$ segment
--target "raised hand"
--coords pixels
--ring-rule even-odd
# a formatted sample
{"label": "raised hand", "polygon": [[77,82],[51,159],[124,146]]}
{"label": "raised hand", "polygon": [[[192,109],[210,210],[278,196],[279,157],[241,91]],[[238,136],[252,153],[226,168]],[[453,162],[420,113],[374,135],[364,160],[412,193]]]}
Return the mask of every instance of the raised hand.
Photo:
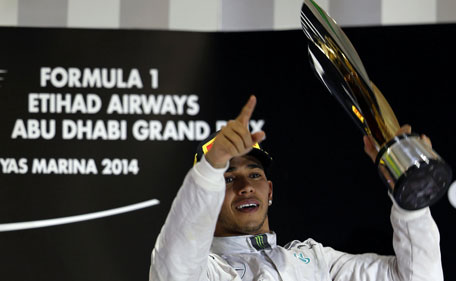
{"label": "raised hand", "polygon": [[[373,162],[375,162],[378,152],[375,146],[371,136],[366,136],[366,134],[363,138],[364,144],[364,150],[367,155],[371,158]],[[411,126],[409,125],[404,125],[397,131],[396,136],[403,134],[411,134]],[[423,134],[420,136],[422,140],[430,146],[432,147],[432,144],[430,140],[426,135]]]}
{"label": "raised hand", "polygon": [[217,135],[211,150],[205,156],[207,161],[215,168],[222,168],[226,166],[226,164],[231,158],[244,155],[252,149],[253,144],[261,142],[265,137],[264,131],[259,131],[253,134],[250,133],[249,128],[249,122],[256,105],[256,97],[252,95],[242,109],[236,119],[229,121],[225,127],[223,127]]}

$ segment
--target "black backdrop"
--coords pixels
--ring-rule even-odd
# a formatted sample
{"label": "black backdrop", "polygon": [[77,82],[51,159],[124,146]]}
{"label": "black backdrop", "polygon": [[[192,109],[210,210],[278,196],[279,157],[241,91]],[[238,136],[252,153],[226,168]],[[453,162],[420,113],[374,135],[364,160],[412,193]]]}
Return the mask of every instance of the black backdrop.
{"label": "black backdrop", "polygon": [[[3,280],[147,280],[150,253],[173,199],[186,172],[192,165],[197,139],[140,141],[130,132],[137,120],[168,122],[204,120],[214,132],[216,121],[234,118],[251,93],[259,98],[253,119],[263,123],[268,137],[262,145],[273,155],[274,202],[270,211],[270,224],[282,245],[291,240],[311,238],[339,250],[355,253],[370,252],[392,254],[389,214],[391,203],[373,165],[363,151],[361,134],[346,114],[315,77],[309,66],[305,35],[299,30],[262,32],[210,33],[167,31],[0,28],[0,123],[0,157],[3,162],[0,174],[0,224],[51,219],[97,212],[129,205],[151,199],[158,199],[160,204],[124,214],[69,224],[24,230],[0,232],[0,275]],[[452,167],[456,167],[456,154],[452,148],[455,139],[452,67],[456,62],[449,39],[456,31],[456,25],[411,26],[345,28],[346,32],[358,51],[370,76],[391,104],[401,124],[410,123],[414,131],[431,137],[434,148]],[[125,81],[130,69],[137,69],[144,88],[70,87],[40,86],[40,70],[44,67],[70,69],[122,69]],[[156,114],[106,114],[106,107],[114,94],[127,95],[197,97],[197,114],[188,114],[191,105],[186,104],[183,112],[173,115],[168,111]],[[29,112],[29,93],[68,93],[72,96],[94,94],[102,99],[102,108],[96,114]],[[64,120],[125,120],[128,128],[125,140],[62,139],[59,125]],[[456,210],[445,197],[431,208],[441,233],[442,256],[446,281],[456,277],[454,267]],[[98,174],[45,174],[32,171],[33,159],[93,159],[98,168]],[[11,138],[18,119],[55,120],[57,133],[51,140]],[[104,159],[137,160],[139,172],[116,175],[101,175]],[[29,170],[21,175],[7,159],[27,159]],[[149,69],[158,69],[158,87],[151,87]]]}

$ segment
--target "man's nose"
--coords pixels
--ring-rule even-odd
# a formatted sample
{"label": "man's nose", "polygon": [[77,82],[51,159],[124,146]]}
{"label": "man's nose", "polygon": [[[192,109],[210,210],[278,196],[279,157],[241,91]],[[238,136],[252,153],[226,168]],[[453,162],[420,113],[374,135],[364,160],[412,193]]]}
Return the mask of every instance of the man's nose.
{"label": "man's nose", "polygon": [[238,178],[238,179],[236,188],[239,195],[243,195],[254,192],[254,188],[249,179],[245,178],[246,177],[244,177]]}

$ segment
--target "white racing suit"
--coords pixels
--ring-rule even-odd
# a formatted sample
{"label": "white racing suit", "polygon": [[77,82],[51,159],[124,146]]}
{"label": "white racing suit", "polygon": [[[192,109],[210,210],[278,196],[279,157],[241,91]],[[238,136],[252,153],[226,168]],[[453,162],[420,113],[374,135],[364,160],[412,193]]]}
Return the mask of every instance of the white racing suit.
{"label": "white racing suit", "polygon": [[393,243],[395,256],[381,256],[374,254],[353,255],[325,247],[311,239],[302,242],[294,241],[283,247],[276,244],[276,237],[274,233],[253,236],[213,237],[216,223],[224,198],[225,188],[224,169],[214,169],[204,158],[188,172],[174,201],[166,221],[157,239],[151,258],[150,281],[191,281],[212,280],[229,281],[254,280],[258,281],[275,280],[292,281],[296,280],[313,281],[443,281],[439,242],[439,232],[428,208],[416,211],[405,211],[394,205],[391,214],[391,220],[394,231]]}

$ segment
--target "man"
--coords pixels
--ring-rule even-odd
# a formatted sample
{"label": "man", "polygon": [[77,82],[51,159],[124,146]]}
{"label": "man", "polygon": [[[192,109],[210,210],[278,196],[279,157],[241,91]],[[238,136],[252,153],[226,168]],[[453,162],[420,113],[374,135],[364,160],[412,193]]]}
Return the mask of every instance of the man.
{"label": "man", "polygon": [[[269,164],[267,155],[253,146],[265,139],[265,133],[261,131],[251,134],[248,130],[248,123],[256,103],[256,98],[252,96],[236,119],[231,121],[220,131],[207,151],[188,173],[174,201],[167,219],[158,237],[152,253],[152,262],[150,270],[150,280],[158,281],[241,280],[269,280],[350,281],[439,281],[443,280],[439,244],[439,233],[428,208],[416,211],[406,211],[393,204],[391,219],[394,231],[393,245],[397,256],[381,256],[374,254],[353,255],[337,251],[329,247],[325,247],[311,239],[302,242],[294,241],[283,247],[276,245],[276,234],[270,231],[267,210],[272,201],[273,187],[271,182],[267,180],[265,169]],[[375,160],[376,151],[369,139],[364,137],[366,153]],[[401,131],[409,131],[411,127],[403,127]]]}

